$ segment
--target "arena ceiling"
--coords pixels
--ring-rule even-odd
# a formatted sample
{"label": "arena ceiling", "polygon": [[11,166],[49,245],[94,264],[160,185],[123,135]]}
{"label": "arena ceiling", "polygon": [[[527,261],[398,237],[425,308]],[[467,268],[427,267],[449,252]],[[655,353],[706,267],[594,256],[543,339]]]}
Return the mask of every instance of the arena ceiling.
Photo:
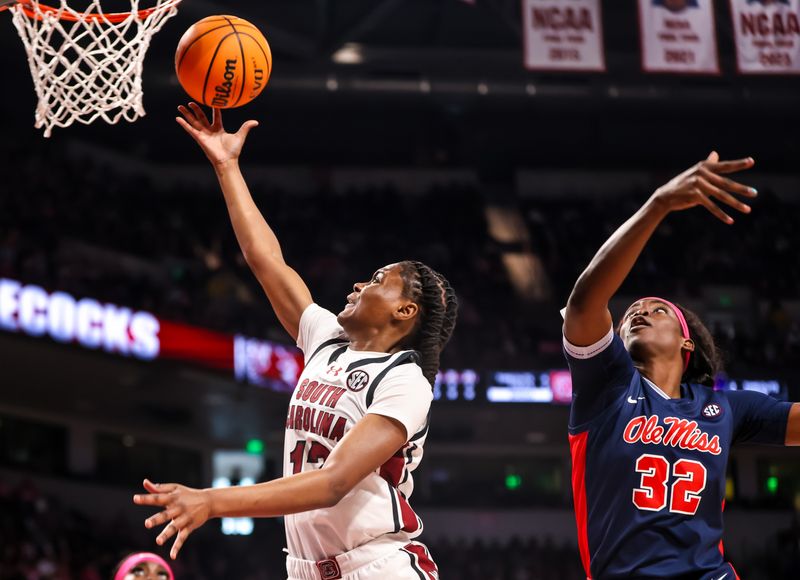
{"label": "arena ceiling", "polygon": [[[266,34],[274,53],[274,70],[268,88],[256,102],[226,115],[232,125],[250,116],[267,121],[273,141],[249,147],[267,162],[363,165],[439,164],[477,167],[483,173],[508,177],[510,168],[521,165],[574,166],[578,158],[584,166],[603,167],[657,162],[673,169],[714,146],[733,155],[748,154],[753,143],[776,159],[776,166],[792,166],[800,151],[793,134],[777,130],[800,122],[800,110],[796,105],[800,82],[793,77],[745,77],[735,72],[728,2],[716,2],[719,51],[723,74],[717,77],[644,74],[641,70],[636,0],[607,0],[602,3],[607,70],[604,74],[545,73],[526,70],[522,63],[521,0],[183,0],[178,14],[154,37],[144,65],[144,102],[148,117],[128,126],[57,128],[54,139],[98,140],[149,159],[197,161],[197,154],[172,124],[176,105],[186,98],[174,77],[173,56],[179,37],[195,21],[210,14],[231,13],[253,22]],[[4,76],[0,105],[7,112],[4,138],[41,140],[40,132],[32,129],[35,97],[24,51],[7,13],[0,14],[0,39]]]}

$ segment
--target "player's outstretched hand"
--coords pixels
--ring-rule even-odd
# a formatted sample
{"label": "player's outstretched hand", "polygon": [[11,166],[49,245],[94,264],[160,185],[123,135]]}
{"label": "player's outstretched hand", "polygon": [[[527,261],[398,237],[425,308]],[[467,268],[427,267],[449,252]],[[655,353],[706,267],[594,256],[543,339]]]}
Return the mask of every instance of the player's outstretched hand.
{"label": "player's outstretched hand", "polygon": [[203,109],[196,103],[190,102],[188,107],[181,105],[177,108],[183,117],[175,117],[178,124],[195,139],[211,162],[216,166],[238,159],[247,136],[250,130],[258,125],[258,121],[250,120],[245,122],[236,133],[227,133],[222,124],[221,110],[214,107],[212,119],[210,123]]}
{"label": "player's outstretched hand", "polygon": [[698,163],[659,188],[653,195],[653,201],[664,205],[668,211],[677,211],[701,205],[716,217],[727,224],[732,224],[734,219],[719,207],[718,202],[723,203],[745,214],[750,213],[751,208],[736,197],[755,198],[758,192],[753,188],[743,185],[724,176],[724,175],[748,169],[754,166],[754,161],[751,157],[729,161],[719,161],[718,153],[712,152],[707,159]]}
{"label": "player's outstretched hand", "polygon": [[143,485],[148,494],[136,494],[133,499],[135,504],[162,507],[164,510],[146,519],[144,525],[149,529],[163,524],[167,524],[156,539],[157,545],[162,545],[173,536],[177,536],[170,551],[170,558],[175,559],[189,535],[196,529],[203,525],[210,517],[210,501],[207,494],[202,490],[194,489],[178,484],[154,484],[145,478]]}

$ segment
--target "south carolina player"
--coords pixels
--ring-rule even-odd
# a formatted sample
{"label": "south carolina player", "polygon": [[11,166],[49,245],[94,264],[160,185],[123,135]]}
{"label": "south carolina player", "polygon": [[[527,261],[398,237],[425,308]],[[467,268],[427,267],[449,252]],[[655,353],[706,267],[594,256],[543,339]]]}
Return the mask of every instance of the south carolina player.
{"label": "south carolina player", "polygon": [[[728,225],[734,222],[714,201],[748,214],[751,208],[732,195],[754,198],[757,192],[722,175],[752,167],[753,159],[721,162],[715,152],[656,191],[647,202],[607,240],[576,282],[564,313],[564,348],[573,378],[573,396],[569,428],[573,468],[572,480],[581,558],[589,579],[645,578],[736,579],[732,566],[724,560],[721,539],[726,466],[731,445],[741,442],[800,445],[800,407],[753,392],[718,392],[710,388],[720,362],[711,334],[693,313],[660,297],[645,297],[629,306],[615,332],[608,304],[625,279],[655,229],[669,213],[701,205]],[[691,239],[675,250],[692,259]]]}
{"label": "south carolina player", "polygon": [[422,524],[407,502],[413,488],[412,472],[419,464],[428,429],[428,415],[441,352],[454,329],[457,306],[455,293],[445,278],[420,262],[405,261],[379,268],[368,282],[356,283],[344,309],[337,316],[313,303],[309,290],[296,272],[285,263],[278,240],[256,207],[237,164],[248,131],[258,123],[248,120],[235,135],[224,132],[220,112],[215,109],[212,124],[198,105],[191,103],[177,120],[202,148],[215,168],[244,257],[264,289],[280,322],[304,352],[306,366],[291,399],[287,417],[283,478],[252,486],[198,490],[175,484],[154,484],[145,480],[146,495],[135,495],[135,503],[166,508],[145,521],[146,528],[167,524],[156,539],[159,545],[176,535],[170,556],[175,558],[189,534],[211,518],[227,516],[285,516],[288,549],[287,568],[290,579],[316,580],[385,578],[414,580],[438,578],[437,568],[424,546],[412,540],[422,532]]}

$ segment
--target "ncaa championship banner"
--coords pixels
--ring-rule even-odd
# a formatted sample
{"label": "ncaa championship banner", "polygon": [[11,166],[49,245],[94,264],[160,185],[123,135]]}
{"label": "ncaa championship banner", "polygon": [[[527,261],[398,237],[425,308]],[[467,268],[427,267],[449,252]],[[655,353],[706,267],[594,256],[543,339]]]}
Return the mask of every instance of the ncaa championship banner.
{"label": "ncaa championship banner", "polygon": [[743,73],[756,74],[800,74],[800,0],[731,0],[731,12],[735,34],[738,70]]}
{"label": "ncaa championship banner", "polygon": [[522,0],[524,44],[524,63],[526,68],[534,70],[592,71],[605,71],[605,63],[603,45],[600,0]]}
{"label": "ncaa championship banner", "polygon": [[642,68],[648,72],[667,72],[719,74],[719,68],[716,39],[713,0],[639,0],[639,10],[642,50]]}

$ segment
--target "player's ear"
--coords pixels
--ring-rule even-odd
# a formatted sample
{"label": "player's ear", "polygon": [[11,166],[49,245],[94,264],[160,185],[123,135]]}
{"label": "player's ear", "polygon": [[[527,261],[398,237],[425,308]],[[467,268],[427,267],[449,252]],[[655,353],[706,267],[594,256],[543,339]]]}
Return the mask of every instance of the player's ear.
{"label": "player's ear", "polygon": [[682,350],[685,350],[690,352],[694,352],[695,348],[695,344],[693,340],[691,339],[684,339],[683,342],[682,346]]}
{"label": "player's ear", "polygon": [[416,316],[419,311],[419,307],[416,303],[411,301],[407,301],[402,303],[394,312],[394,318],[397,320],[408,320],[412,319]]}

